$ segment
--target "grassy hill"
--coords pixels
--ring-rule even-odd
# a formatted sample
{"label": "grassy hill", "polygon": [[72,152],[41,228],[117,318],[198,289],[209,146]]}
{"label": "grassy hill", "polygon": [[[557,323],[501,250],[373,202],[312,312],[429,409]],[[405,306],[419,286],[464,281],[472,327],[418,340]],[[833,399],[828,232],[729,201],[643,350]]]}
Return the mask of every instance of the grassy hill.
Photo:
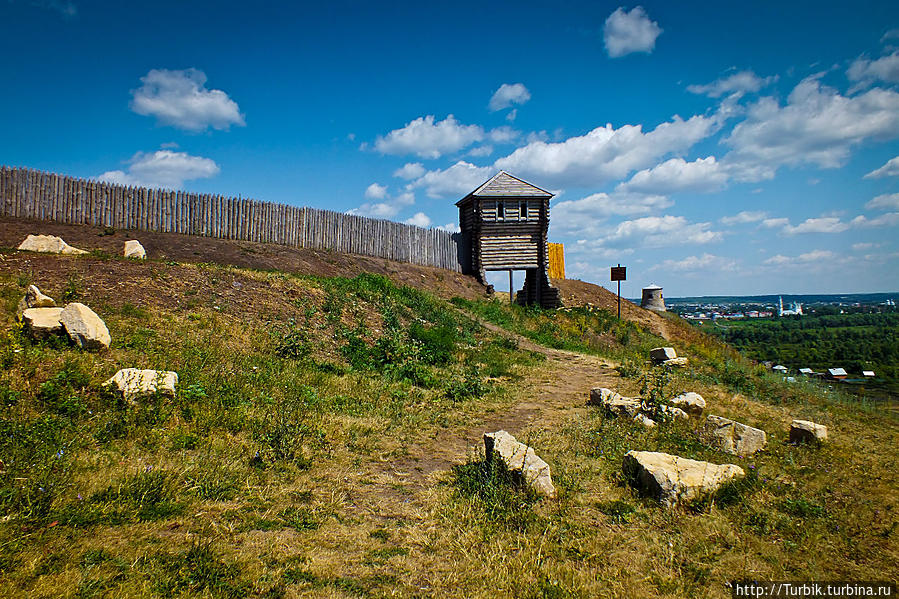
{"label": "grassy hill", "polygon": [[[729,597],[728,580],[896,580],[899,576],[897,542],[896,413],[887,406],[862,403],[808,384],[785,385],[719,342],[678,321],[629,307],[621,323],[602,304],[605,291],[578,286],[584,306],[548,313],[483,298],[474,284],[441,281],[441,273],[379,261],[380,274],[347,272],[342,278],[295,268],[263,270],[208,263],[224,255],[212,246],[138,264],[115,258],[94,229],[71,227],[57,232],[94,252],[84,257],[46,256],[0,249],[0,592],[2,596],[134,597],[172,596],[253,597],[589,597]],[[769,449],[748,459],[723,454],[698,442],[699,419],[644,429],[584,405],[591,386],[666,397],[689,389],[705,396],[709,411],[767,430]],[[621,476],[622,456],[630,449],[653,450],[744,467],[747,481],[706,502],[668,511],[634,491]],[[14,319],[16,304],[30,282],[58,300],[86,302],[106,321],[113,339],[109,352],[87,353],[59,340],[33,341]],[[541,501],[503,473],[487,469],[476,449],[484,432],[504,428],[529,444],[551,465],[559,499]],[[124,366],[173,370],[180,374],[177,399],[154,398],[132,408],[102,390],[102,383]],[[804,418],[828,425],[832,441],[817,448],[784,443],[791,418]],[[648,349],[665,342],[691,358],[690,367],[668,374],[645,363]],[[277,248],[246,246],[253,251],[278,261]],[[174,239],[173,248],[199,242]],[[167,249],[161,236],[156,256]],[[336,257],[351,269],[351,257]]]}

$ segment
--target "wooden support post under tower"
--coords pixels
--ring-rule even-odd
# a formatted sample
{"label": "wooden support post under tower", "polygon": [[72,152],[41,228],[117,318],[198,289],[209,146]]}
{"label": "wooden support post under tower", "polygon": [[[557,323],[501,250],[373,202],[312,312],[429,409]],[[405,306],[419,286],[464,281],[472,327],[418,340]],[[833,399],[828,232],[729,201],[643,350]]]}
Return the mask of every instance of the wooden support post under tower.
{"label": "wooden support post under tower", "polygon": [[513,302],[513,295],[514,291],[513,286],[513,270],[509,269],[509,288],[510,306]]}

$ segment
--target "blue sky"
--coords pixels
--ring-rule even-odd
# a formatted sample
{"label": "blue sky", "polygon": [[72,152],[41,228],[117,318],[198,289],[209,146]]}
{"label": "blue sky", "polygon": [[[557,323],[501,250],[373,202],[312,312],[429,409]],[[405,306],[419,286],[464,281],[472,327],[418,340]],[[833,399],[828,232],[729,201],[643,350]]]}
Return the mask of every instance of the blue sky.
{"label": "blue sky", "polygon": [[455,202],[501,168],[553,192],[550,240],[565,243],[567,275],[610,286],[608,266],[620,263],[629,267],[622,293],[633,297],[649,282],[664,286],[666,295],[899,291],[899,4],[893,2],[716,4],[653,2],[384,3],[95,2],[76,0],[0,0],[0,55],[5,59],[0,103],[0,163],[129,183],[179,188],[360,213],[434,227],[456,227]]}

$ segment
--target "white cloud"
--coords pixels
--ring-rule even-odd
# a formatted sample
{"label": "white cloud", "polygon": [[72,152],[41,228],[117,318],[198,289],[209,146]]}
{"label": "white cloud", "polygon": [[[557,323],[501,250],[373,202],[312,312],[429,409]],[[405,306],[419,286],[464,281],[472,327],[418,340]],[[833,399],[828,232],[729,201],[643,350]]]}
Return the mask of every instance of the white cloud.
{"label": "white cloud", "polygon": [[[766,218],[767,213],[760,211],[742,211],[733,216],[723,217],[719,220],[723,225],[745,224],[762,221]],[[783,219],[784,223],[788,222],[787,219]]]}
{"label": "white cloud", "polygon": [[546,184],[565,186],[573,184],[594,185],[625,177],[632,171],[648,167],[667,154],[685,151],[717,130],[717,118],[696,115],[685,121],[676,115],[670,122],[661,123],[652,131],[644,133],[641,125],[625,125],[615,130],[611,124],[596,128],[584,135],[569,138],[561,142],[551,143],[536,139],[495,162],[496,167],[522,176],[538,178]]}
{"label": "white cloud", "polygon": [[653,248],[671,246],[705,244],[719,241],[723,238],[722,233],[710,230],[711,223],[691,223],[683,216],[662,215],[664,216],[651,216],[620,222],[612,231],[602,232],[593,240],[588,241],[587,245],[594,247],[617,248],[628,247]]}
{"label": "white cloud", "polygon": [[489,133],[489,138],[492,142],[500,144],[511,143],[517,140],[522,135],[519,131],[509,126],[503,126],[492,129]]}
{"label": "white cloud", "polygon": [[700,256],[689,256],[679,260],[666,260],[649,268],[649,271],[661,270],[667,272],[682,272],[713,271],[718,272],[735,270],[737,265],[736,260],[706,253]]}
{"label": "white cloud", "polygon": [[749,108],[747,119],[736,125],[729,137],[723,140],[734,149],[721,161],[733,169],[740,180],[753,181],[772,178],[780,165],[795,166],[806,162],[824,168],[834,168],[842,165],[853,146],[869,139],[885,140],[899,137],[899,94],[893,91],[876,88],[859,95],[848,97],[840,95],[835,89],[824,86],[813,76],[801,81],[790,94],[786,105],[782,106],[772,97],[763,98]]}
{"label": "white cloud", "polygon": [[877,196],[865,204],[865,208],[870,209],[895,210],[899,210],[899,193],[894,193],[892,194],[885,194]]}
{"label": "white cloud", "polygon": [[728,175],[713,155],[690,162],[686,162],[683,158],[673,158],[652,168],[639,171],[629,181],[618,186],[621,190],[638,192],[667,194],[682,191],[711,192],[721,190],[727,182]]}
{"label": "white cloud", "polygon": [[861,243],[856,243],[851,246],[854,251],[860,251],[874,248],[876,245],[875,243],[867,242],[863,242]]}
{"label": "white cloud", "polygon": [[393,176],[404,179],[409,180],[415,179],[422,176],[426,171],[425,167],[420,163],[417,162],[413,163],[407,163],[402,167],[393,172]]}
{"label": "white cloud", "polygon": [[490,111],[496,111],[508,108],[515,104],[522,105],[529,101],[531,97],[529,90],[521,83],[509,84],[503,83],[496,91],[491,98],[489,104]]}
{"label": "white cloud", "polygon": [[456,196],[461,197],[477,188],[496,173],[491,167],[479,167],[464,161],[459,161],[450,167],[427,172],[411,184],[409,188],[425,188],[427,195],[432,198],[442,198],[450,196]]}
{"label": "white cloud", "polygon": [[551,225],[555,234],[585,235],[594,237],[609,229],[604,222],[611,216],[635,216],[660,212],[674,204],[665,196],[617,192],[611,194],[598,193],[576,200],[568,200],[559,202],[552,207]]}
{"label": "white cloud", "polygon": [[510,122],[513,122],[517,117],[517,109],[512,109],[506,116],[506,120]]}
{"label": "white cloud", "polygon": [[201,70],[192,68],[183,70],[152,69],[147,75],[141,78],[142,86],[132,92],[131,108],[135,113],[146,116],[154,116],[160,124],[167,125],[190,131],[202,131],[210,127],[224,131],[232,125],[245,126],[245,121],[237,104],[224,91],[205,88],[206,76]]}
{"label": "white cloud", "polygon": [[871,219],[870,219],[863,215],[856,216],[851,222],[851,225],[857,227],[870,227],[893,226],[899,225],[899,212],[889,212]]}
{"label": "white cloud", "polygon": [[492,145],[486,145],[473,148],[468,152],[468,156],[477,157],[481,157],[488,156],[493,153],[494,149]]}
{"label": "white cloud", "polygon": [[448,223],[441,226],[434,227],[437,229],[450,233],[459,233],[461,230],[457,223]]}
{"label": "white cloud", "polygon": [[428,216],[422,212],[417,212],[411,217],[403,221],[406,224],[412,225],[424,228],[426,228],[430,226],[432,222]]}
{"label": "white cloud", "polygon": [[616,58],[635,52],[651,53],[654,48],[656,39],[663,31],[655,21],[651,21],[646,12],[640,5],[627,12],[622,6],[617,9],[606,19],[603,31],[604,43],[609,57]]}
{"label": "white cloud", "polygon": [[879,168],[866,174],[863,178],[881,178],[891,176],[899,176],[899,156],[898,156],[891,159]]}
{"label": "white cloud", "polygon": [[850,225],[841,221],[838,217],[820,217],[818,218],[810,218],[795,226],[785,225],[782,230],[785,234],[791,235],[809,233],[839,233],[847,230]]}
{"label": "white cloud", "polygon": [[762,226],[766,228],[780,228],[785,226],[789,226],[789,219],[781,217],[782,218],[767,218],[762,221]]}
{"label": "white cloud", "polygon": [[899,29],[891,29],[884,33],[884,34],[881,38],[881,44],[891,39],[899,39]]}
{"label": "white cloud", "polygon": [[381,202],[367,202],[356,208],[350,210],[346,213],[375,218],[388,219],[392,219],[404,208],[413,205],[415,201],[414,193],[410,192],[405,192],[400,194],[394,198],[390,198],[386,192],[386,188],[383,188],[385,192]]}
{"label": "white cloud", "polygon": [[890,83],[899,83],[899,51],[872,61],[866,58],[859,58],[854,61],[847,71],[847,75],[850,80],[858,82],[859,86],[863,87],[872,84],[878,80],[880,80]]}
{"label": "white cloud", "polygon": [[432,114],[412,120],[402,128],[391,131],[385,136],[379,136],[375,142],[375,149],[384,154],[402,155],[414,154],[422,158],[436,159],[445,154],[457,151],[472,144],[483,140],[485,136],[484,130],[479,125],[464,125],[459,123],[452,114],[442,121],[436,121]]}
{"label": "white cloud", "polygon": [[184,181],[212,177],[220,173],[220,168],[212,159],[190,155],[185,152],[175,152],[168,150],[159,150],[152,153],[137,152],[129,161],[127,171],[119,170],[107,171],[96,177],[99,180],[117,184],[175,189],[183,186]]}
{"label": "white cloud", "polygon": [[763,264],[785,266],[801,265],[828,260],[836,259],[836,255],[832,251],[826,250],[815,250],[792,257],[779,254],[765,260]]}
{"label": "white cloud", "polygon": [[706,95],[713,98],[718,98],[725,95],[736,94],[740,96],[748,92],[756,92],[777,79],[773,77],[761,78],[750,70],[737,72],[725,78],[721,78],[711,83],[702,85],[688,85],[687,90],[692,93]]}
{"label": "white cloud", "polygon": [[376,199],[378,200],[387,198],[387,187],[376,183],[371,183],[366,189],[364,195],[366,199]]}

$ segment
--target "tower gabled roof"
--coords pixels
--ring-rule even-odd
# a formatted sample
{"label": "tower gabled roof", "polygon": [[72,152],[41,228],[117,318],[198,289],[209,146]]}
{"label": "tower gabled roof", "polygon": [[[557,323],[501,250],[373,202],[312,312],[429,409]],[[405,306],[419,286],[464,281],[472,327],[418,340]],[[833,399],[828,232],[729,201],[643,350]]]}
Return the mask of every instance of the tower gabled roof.
{"label": "tower gabled roof", "polygon": [[501,171],[494,176],[475,190],[470,193],[457,203],[457,206],[472,197],[504,197],[551,198],[554,194],[526,182],[504,171]]}

